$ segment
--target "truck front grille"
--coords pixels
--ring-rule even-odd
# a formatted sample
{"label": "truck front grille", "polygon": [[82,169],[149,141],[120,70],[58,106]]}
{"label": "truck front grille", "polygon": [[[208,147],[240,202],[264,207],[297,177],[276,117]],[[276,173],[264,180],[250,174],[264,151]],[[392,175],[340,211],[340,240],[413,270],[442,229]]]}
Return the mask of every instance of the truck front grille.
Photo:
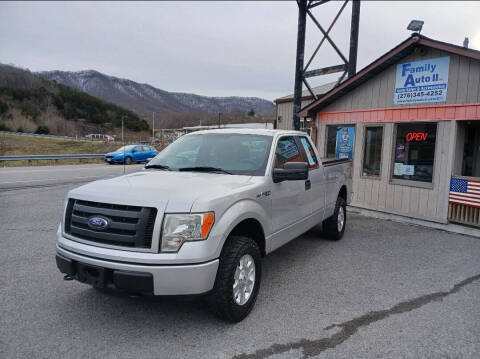
{"label": "truck front grille", "polygon": [[[118,246],[138,248],[151,248],[153,232],[157,212],[157,208],[121,205],[88,201],[73,199],[69,199],[65,216],[65,232],[75,237],[88,241],[105,244]],[[105,229],[98,229],[89,225],[89,219],[97,216],[106,220],[109,223]]]}

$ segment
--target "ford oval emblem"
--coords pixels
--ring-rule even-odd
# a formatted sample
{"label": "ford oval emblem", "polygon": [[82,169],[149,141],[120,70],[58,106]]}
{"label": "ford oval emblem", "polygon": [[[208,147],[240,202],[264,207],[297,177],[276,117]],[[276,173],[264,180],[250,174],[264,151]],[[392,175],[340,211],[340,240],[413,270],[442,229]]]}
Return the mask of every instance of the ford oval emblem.
{"label": "ford oval emblem", "polygon": [[96,230],[105,230],[108,226],[109,224],[108,220],[102,217],[97,216],[93,216],[88,219],[88,226],[93,229]]}

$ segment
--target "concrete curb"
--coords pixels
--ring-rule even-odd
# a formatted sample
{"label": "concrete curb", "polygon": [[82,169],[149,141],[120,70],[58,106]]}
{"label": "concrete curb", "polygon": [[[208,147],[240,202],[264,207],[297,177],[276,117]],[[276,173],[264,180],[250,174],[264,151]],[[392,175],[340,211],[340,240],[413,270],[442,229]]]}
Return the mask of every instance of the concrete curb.
{"label": "concrete curb", "polygon": [[420,226],[441,230],[453,233],[466,235],[478,238],[480,239],[480,228],[478,229],[472,227],[454,224],[453,223],[445,224],[440,223],[436,222],[417,219],[405,216],[377,211],[354,206],[348,206],[349,212],[359,214],[364,216],[376,218],[380,219],[391,220],[397,222],[404,223],[408,223]]}

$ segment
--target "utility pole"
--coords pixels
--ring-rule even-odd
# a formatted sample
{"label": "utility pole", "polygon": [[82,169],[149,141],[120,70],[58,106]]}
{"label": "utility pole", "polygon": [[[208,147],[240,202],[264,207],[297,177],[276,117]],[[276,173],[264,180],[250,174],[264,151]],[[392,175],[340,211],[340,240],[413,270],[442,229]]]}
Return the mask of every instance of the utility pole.
{"label": "utility pole", "polygon": [[123,173],[125,173],[125,150],[124,133],[124,116],[126,115],[122,115],[122,128],[121,135],[122,133],[123,155]]}
{"label": "utility pole", "polygon": [[218,128],[222,127],[221,126],[221,118],[222,114],[220,111],[218,114]]}
{"label": "utility pole", "polygon": [[299,12],[298,21],[297,42],[296,65],[295,75],[294,94],[293,124],[295,130],[300,130],[300,120],[297,114],[301,109],[302,86],[303,74],[304,62],[305,40],[306,23],[307,5],[307,0],[299,0],[298,3]]}
{"label": "utility pole", "polygon": [[155,112],[152,112],[153,117],[152,124],[152,136],[154,142],[155,139]]}
{"label": "utility pole", "polygon": [[349,50],[348,73],[348,77],[354,76],[356,72],[357,56],[358,44],[359,30],[360,8],[360,0],[352,0],[352,14],[351,23],[350,46]]}
{"label": "utility pole", "polygon": [[124,145],[124,115],[122,115],[121,131],[122,144],[123,143]]}

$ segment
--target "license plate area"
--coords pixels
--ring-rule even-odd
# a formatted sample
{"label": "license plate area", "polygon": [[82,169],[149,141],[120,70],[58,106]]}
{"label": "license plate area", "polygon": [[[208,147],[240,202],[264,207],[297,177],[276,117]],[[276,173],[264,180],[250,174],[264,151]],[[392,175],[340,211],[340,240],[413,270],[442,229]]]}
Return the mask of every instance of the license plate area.
{"label": "license plate area", "polygon": [[100,287],[105,287],[105,269],[101,267],[94,266],[77,262],[77,279],[81,282],[95,286]]}

